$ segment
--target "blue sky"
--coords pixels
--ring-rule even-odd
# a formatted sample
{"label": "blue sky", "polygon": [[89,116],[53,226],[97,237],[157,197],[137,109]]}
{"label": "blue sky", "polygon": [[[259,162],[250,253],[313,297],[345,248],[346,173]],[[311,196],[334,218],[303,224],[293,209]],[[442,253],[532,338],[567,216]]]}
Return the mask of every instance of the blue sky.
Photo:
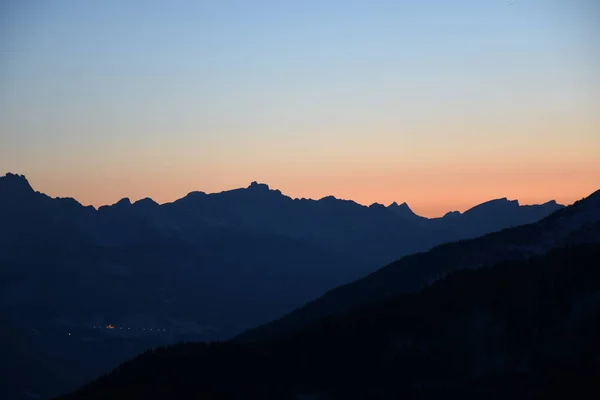
{"label": "blue sky", "polygon": [[515,197],[530,203],[554,198],[568,202],[588,194],[600,181],[600,89],[599,4],[591,0],[367,1],[28,1],[4,0],[0,6],[0,172],[25,173],[37,189],[58,196],[73,196],[87,204],[112,203],[125,196],[136,198],[151,196],[159,201],[173,200],[192,190],[218,191],[262,180],[295,197],[319,197],[331,194],[364,202],[407,201],[421,213],[433,215],[495,197]]}

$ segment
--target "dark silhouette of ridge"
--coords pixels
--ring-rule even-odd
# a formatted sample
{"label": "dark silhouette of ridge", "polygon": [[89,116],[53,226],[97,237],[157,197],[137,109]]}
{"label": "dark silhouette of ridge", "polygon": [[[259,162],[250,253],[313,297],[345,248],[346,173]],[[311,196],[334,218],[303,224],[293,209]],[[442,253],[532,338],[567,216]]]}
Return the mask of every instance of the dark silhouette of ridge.
{"label": "dark silhouette of ridge", "polygon": [[427,226],[429,219],[418,215],[412,210],[406,202],[399,204],[394,202],[388,206],[388,209],[409,220],[419,223],[423,226]]}
{"label": "dark silhouette of ridge", "polygon": [[263,183],[259,183],[255,181],[253,181],[248,188],[249,189],[259,191],[270,191],[270,189],[268,185]]}
{"label": "dark silhouette of ridge", "polygon": [[600,243],[590,244],[558,248],[526,260],[507,261],[475,270],[456,271],[418,293],[401,295],[357,309],[343,316],[324,319],[280,339],[251,343],[183,343],[144,353],[60,400],[198,398],[231,399],[257,398],[266,399],[379,399],[416,398],[423,399],[456,398],[464,399],[599,398],[600,346],[597,339],[598,316],[600,312],[600,269],[597,264],[600,253]]}
{"label": "dark silhouette of ridge", "polygon": [[[600,243],[600,190],[568,207],[559,210],[535,223],[494,232],[478,238],[439,245],[428,252],[414,254],[405,257],[378,270],[359,280],[339,287],[283,317],[270,323],[244,333],[237,338],[241,341],[258,340],[276,337],[290,332],[324,317],[342,314],[356,307],[385,300],[396,295],[417,291],[455,270],[472,269],[508,260],[527,258],[544,253],[555,247],[584,243]],[[465,213],[472,215],[487,209],[512,208],[519,207],[513,202],[509,202],[505,199],[499,199],[474,208]]]}
{"label": "dark silhouette of ridge", "polygon": [[0,181],[0,193],[3,197],[16,196],[25,196],[35,192],[24,175],[13,174],[8,172]]}
{"label": "dark silhouette of ridge", "polygon": [[157,203],[153,200],[149,198],[145,198],[137,201],[133,204],[133,206],[143,211],[145,211],[149,212],[153,210],[155,210],[159,207],[160,207],[158,203]]}
{"label": "dark silhouette of ridge", "polygon": [[[445,217],[429,219],[418,216],[407,205],[394,203],[387,207],[377,204],[367,207],[350,200],[340,200],[331,195],[318,200],[290,198],[262,183],[252,182],[248,187],[211,194],[192,192],[175,202],[159,205],[151,199],[143,199],[133,203],[127,197],[110,206],[99,207],[96,215],[92,215],[93,207],[84,207],[73,199],[52,199],[40,193],[34,192],[24,176],[11,174],[0,178],[2,184],[0,206],[7,206],[8,199],[21,199],[11,205],[10,213],[28,219],[39,213],[39,227],[57,228],[47,220],[52,213],[52,218],[67,221],[70,227],[90,240],[112,245],[146,241],[146,236],[174,235],[194,241],[212,229],[220,229],[286,236],[340,254],[347,254],[374,268],[407,254],[426,250],[441,242],[479,236],[488,232],[536,221],[563,206],[551,202],[535,206],[519,206],[518,202],[505,199],[494,200],[474,207],[463,214],[450,214]],[[111,220],[101,220],[100,215]]]}
{"label": "dark silhouette of ridge", "polygon": [[[395,203],[387,207],[377,204],[367,207],[350,200],[341,200],[329,195],[318,200],[290,198],[262,183],[252,182],[248,187],[211,194],[193,191],[182,199],[156,207],[151,199],[132,203],[130,199],[123,199],[113,205],[98,207],[99,214],[111,213],[112,223],[101,223],[102,228],[96,229],[97,236],[103,236],[106,243],[115,244],[121,239],[128,243],[132,241],[144,241],[142,230],[133,230],[128,227],[109,227],[116,224],[116,209],[121,209],[120,224],[140,224],[140,214],[145,214],[145,229],[161,233],[168,228],[172,234],[178,230],[180,235],[193,230],[227,229],[265,234],[283,235],[340,254],[347,254],[374,268],[408,254],[425,250],[446,241],[479,236],[488,232],[536,221],[562,206],[552,202],[536,206],[520,206],[505,199],[497,200],[479,205],[464,213],[441,218],[430,219],[418,216],[404,203],[400,205]],[[182,225],[189,227],[182,231]],[[142,236],[136,240],[135,235]]]}
{"label": "dark silhouette of ridge", "polygon": [[447,218],[448,219],[453,218],[460,217],[461,213],[458,211],[450,211],[445,214],[444,214],[443,218]]}
{"label": "dark silhouette of ridge", "polygon": [[41,236],[36,240],[46,240],[41,231],[60,239],[61,235],[81,237],[100,244],[125,246],[165,236],[193,242],[209,234],[211,230],[218,229],[283,236],[338,254],[345,254],[374,269],[379,266],[411,253],[423,251],[443,242],[473,237],[508,227],[534,222],[563,206],[551,202],[535,206],[519,206],[518,202],[505,199],[494,200],[474,207],[463,214],[454,213],[442,218],[429,219],[416,215],[407,205],[394,203],[387,207],[377,204],[367,207],[350,200],[340,200],[331,195],[318,200],[290,198],[262,183],[252,182],[248,187],[211,194],[192,192],[183,198],[171,203],[159,205],[151,199],[143,199],[133,203],[127,197],[110,206],[100,206],[95,214],[93,207],[84,207],[74,199],[54,199],[33,190],[24,176],[10,174],[0,178],[1,185],[0,207],[11,214],[4,234],[12,233],[10,220],[29,220],[23,227],[12,227],[18,231],[39,232]]}
{"label": "dark silhouette of ridge", "polygon": [[395,202],[391,203],[388,207],[401,214],[401,215],[410,216],[410,217],[415,216],[419,216],[413,212],[406,202],[405,202],[401,204],[400,205]]}

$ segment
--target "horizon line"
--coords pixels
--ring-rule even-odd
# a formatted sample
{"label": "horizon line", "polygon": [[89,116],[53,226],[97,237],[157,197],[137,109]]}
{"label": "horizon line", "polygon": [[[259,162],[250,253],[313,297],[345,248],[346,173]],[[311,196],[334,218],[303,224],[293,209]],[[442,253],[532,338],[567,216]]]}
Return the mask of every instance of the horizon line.
{"label": "horizon line", "polygon": [[[141,197],[133,201],[131,197],[127,196],[123,197],[111,204],[93,205],[95,204],[84,204],[76,198],[71,196],[52,196],[46,193],[36,190],[29,182],[25,174],[21,174],[8,172],[0,176],[0,180],[11,175],[23,178],[26,180],[34,192],[43,194],[55,199],[72,199],[84,207],[93,207],[97,212],[100,208],[107,207],[111,207],[125,200],[132,205],[144,200],[150,200],[160,206],[174,203],[185,198],[194,193],[200,193],[207,196],[217,195],[238,190],[247,190],[255,186],[261,186],[272,192],[277,192],[281,195],[294,201],[302,201],[302,200],[318,202],[328,198],[332,198],[339,201],[345,201],[354,203],[359,206],[367,208],[378,205],[388,208],[396,204],[397,206],[406,205],[412,213],[422,218],[431,219],[442,218],[448,214],[457,212],[462,214],[480,205],[495,201],[500,201],[517,202],[517,206],[536,206],[554,203],[564,207],[575,203],[565,204],[560,204],[555,199],[551,199],[544,202],[527,204],[522,204],[519,199],[510,199],[507,197],[496,197],[470,206],[463,211],[457,210],[449,210],[437,217],[429,217],[423,216],[415,212],[406,201],[401,203],[395,201],[386,206],[384,203],[375,202],[368,204],[361,203],[352,199],[339,198],[334,195],[327,195],[317,199],[308,197],[294,197],[287,195],[280,190],[271,188],[269,184],[254,180],[249,185],[212,192],[206,192],[199,190],[192,190],[185,195],[177,198],[171,201],[159,202],[149,196]],[[588,195],[595,193],[595,191]]]}

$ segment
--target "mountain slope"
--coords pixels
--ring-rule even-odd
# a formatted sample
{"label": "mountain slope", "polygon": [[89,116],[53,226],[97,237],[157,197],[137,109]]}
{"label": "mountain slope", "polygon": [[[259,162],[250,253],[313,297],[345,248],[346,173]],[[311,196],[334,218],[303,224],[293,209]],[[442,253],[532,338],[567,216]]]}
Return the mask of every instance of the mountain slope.
{"label": "mountain slope", "polygon": [[455,398],[522,399],[560,397],[596,399],[600,392],[597,377],[600,372],[600,346],[597,340],[600,311],[600,245],[596,243],[556,249],[546,254],[525,260],[507,261],[490,268],[456,271],[419,293],[401,295],[354,311],[344,316],[322,320],[279,340],[252,343],[182,344],[145,353],[70,395],[62,396],[61,400],[195,398],[222,399],[260,398],[271,399],[294,399],[311,398],[336,399]]}
{"label": "mountain slope", "polygon": [[600,241],[600,190],[588,197],[554,213],[538,222],[489,234],[479,238],[441,245],[428,252],[407,256],[357,281],[339,287],[283,317],[265,325],[246,332],[239,336],[239,340],[251,340],[267,338],[288,332],[326,316],[345,312],[355,307],[374,302],[381,301],[398,294],[416,291],[452,271],[460,269],[471,269],[506,260],[523,259],[546,252],[552,248],[562,245]]}

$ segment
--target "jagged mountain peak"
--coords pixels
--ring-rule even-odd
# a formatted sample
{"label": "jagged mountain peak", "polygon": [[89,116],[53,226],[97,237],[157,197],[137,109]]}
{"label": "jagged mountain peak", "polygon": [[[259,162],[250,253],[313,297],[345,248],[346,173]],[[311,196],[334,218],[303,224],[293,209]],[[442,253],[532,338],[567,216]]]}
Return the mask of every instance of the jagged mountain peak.
{"label": "jagged mountain peak", "polygon": [[118,206],[127,206],[132,205],[130,198],[126,197],[120,200],[115,204],[113,205]]}
{"label": "jagged mountain peak", "polygon": [[248,189],[257,190],[266,190],[266,191],[270,190],[270,188],[267,184],[256,182],[258,181],[253,181],[248,187]]}
{"label": "jagged mountain peak", "polygon": [[399,204],[396,202],[394,202],[389,205],[389,208],[401,210],[410,211],[408,212],[415,214],[406,202]]}
{"label": "jagged mountain peak", "polygon": [[458,216],[463,215],[458,211],[449,211],[442,217],[445,218],[451,218],[460,217]]}
{"label": "jagged mountain peak", "polygon": [[24,175],[20,175],[11,173],[7,173],[6,175],[0,178],[0,193],[34,193],[34,190]]}
{"label": "jagged mountain peak", "polygon": [[405,217],[414,218],[422,218],[414,212],[409,206],[406,202],[399,204],[396,202],[394,202],[388,206],[388,208],[396,213]]}

